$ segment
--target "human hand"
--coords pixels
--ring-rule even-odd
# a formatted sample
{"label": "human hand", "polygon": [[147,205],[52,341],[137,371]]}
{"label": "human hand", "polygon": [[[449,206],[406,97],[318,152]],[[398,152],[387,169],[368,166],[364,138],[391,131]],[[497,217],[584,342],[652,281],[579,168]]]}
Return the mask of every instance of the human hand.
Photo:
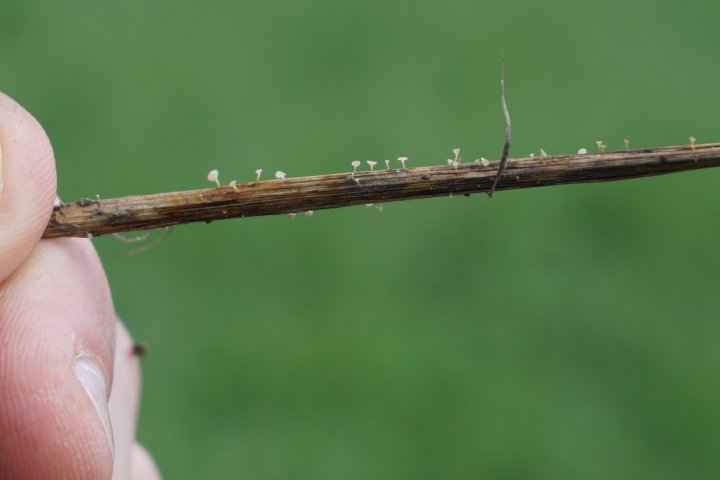
{"label": "human hand", "polygon": [[152,480],[161,478],[152,459],[134,440],[140,387],[139,367],[128,332],[116,316],[109,288],[102,266],[91,242],[86,239],[39,240],[49,219],[56,196],[56,178],[53,152],[44,131],[32,116],[11,99],[0,93],[0,291],[0,478],[17,480],[34,479],[117,479]]}

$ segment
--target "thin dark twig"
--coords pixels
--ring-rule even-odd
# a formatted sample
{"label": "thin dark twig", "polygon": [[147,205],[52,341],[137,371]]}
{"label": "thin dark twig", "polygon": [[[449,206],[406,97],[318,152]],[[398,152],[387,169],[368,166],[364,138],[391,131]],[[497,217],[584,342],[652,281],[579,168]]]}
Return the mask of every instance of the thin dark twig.
{"label": "thin dark twig", "polygon": [[496,189],[497,185],[506,166],[509,154],[511,134],[511,122],[506,100],[504,83],[505,71],[505,64],[504,51],[501,55],[501,79],[500,84],[501,102],[505,120],[505,140],[501,158],[496,176],[490,189],[487,193],[488,197],[492,197]]}

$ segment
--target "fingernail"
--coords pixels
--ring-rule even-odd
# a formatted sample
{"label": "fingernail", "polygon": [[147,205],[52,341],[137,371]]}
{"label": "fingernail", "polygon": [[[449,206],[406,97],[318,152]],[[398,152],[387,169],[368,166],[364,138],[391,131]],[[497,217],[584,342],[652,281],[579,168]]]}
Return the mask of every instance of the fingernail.
{"label": "fingernail", "polygon": [[89,356],[80,356],[75,359],[73,366],[75,374],[84,388],[94,405],[102,423],[108,438],[110,446],[114,454],[114,443],[108,403],[109,390],[107,381],[95,359]]}
{"label": "fingernail", "polygon": [[4,187],[3,180],[3,159],[2,148],[2,144],[0,144],[0,193],[2,193]]}

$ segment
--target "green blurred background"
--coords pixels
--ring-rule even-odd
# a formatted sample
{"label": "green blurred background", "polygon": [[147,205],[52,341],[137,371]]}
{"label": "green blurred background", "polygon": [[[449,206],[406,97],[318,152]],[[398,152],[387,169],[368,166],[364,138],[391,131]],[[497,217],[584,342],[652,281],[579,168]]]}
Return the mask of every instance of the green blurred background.
{"label": "green blurred background", "polygon": [[[365,207],[316,212],[314,216],[256,218],[178,227],[164,243],[143,255],[113,257],[128,247],[112,239],[96,239],[110,279],[118,311],[136,338],[149,344],[138,438],[153,452],[167,479],[381,479],[496,478],[500,479],[717,478],[720,471],[720,331],[718,316],[720,205],[716,198],[720,171],[709,170],[627,182],[504,192],[489,201],[484,195],[387,204],[384,213]],[[351,170],[350,160],[410,157],[409,166],[441,164],[458,145],[467,158],[499,158],[503,128],[498,92],[500,50],[505,49],[508,100],[514,125],[513,154],[573,152],[600,139],[616,150],[627,137],[635,147],[686,143],[691,134],[701,143],[719,141],[720,3],[707,1],[450,1],[444,2],[307,0],[303,2],[3,0],[0,11],[0,86],[38,117],[54,143],[63,200],[209,187],[206,172],[218,167],[222,180],[251,181],[257,168],[299,176]]]}

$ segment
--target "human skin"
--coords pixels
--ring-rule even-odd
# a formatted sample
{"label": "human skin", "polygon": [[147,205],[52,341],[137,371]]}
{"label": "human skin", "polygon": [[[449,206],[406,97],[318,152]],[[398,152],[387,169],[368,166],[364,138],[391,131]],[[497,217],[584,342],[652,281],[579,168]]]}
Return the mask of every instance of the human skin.
{"label": "human skin", "polygon": [[50,143],[43,129],[31,115],[6,95],[0,93],[0,452],[0,479],[113,479],[154,480],[161,478],[151,458],[134,439],[140,389],[139,359],[132,354],[132,339],[116,315],[105,273],[90,240],[71,238],[40,240],[56,198],[55,161]]}

